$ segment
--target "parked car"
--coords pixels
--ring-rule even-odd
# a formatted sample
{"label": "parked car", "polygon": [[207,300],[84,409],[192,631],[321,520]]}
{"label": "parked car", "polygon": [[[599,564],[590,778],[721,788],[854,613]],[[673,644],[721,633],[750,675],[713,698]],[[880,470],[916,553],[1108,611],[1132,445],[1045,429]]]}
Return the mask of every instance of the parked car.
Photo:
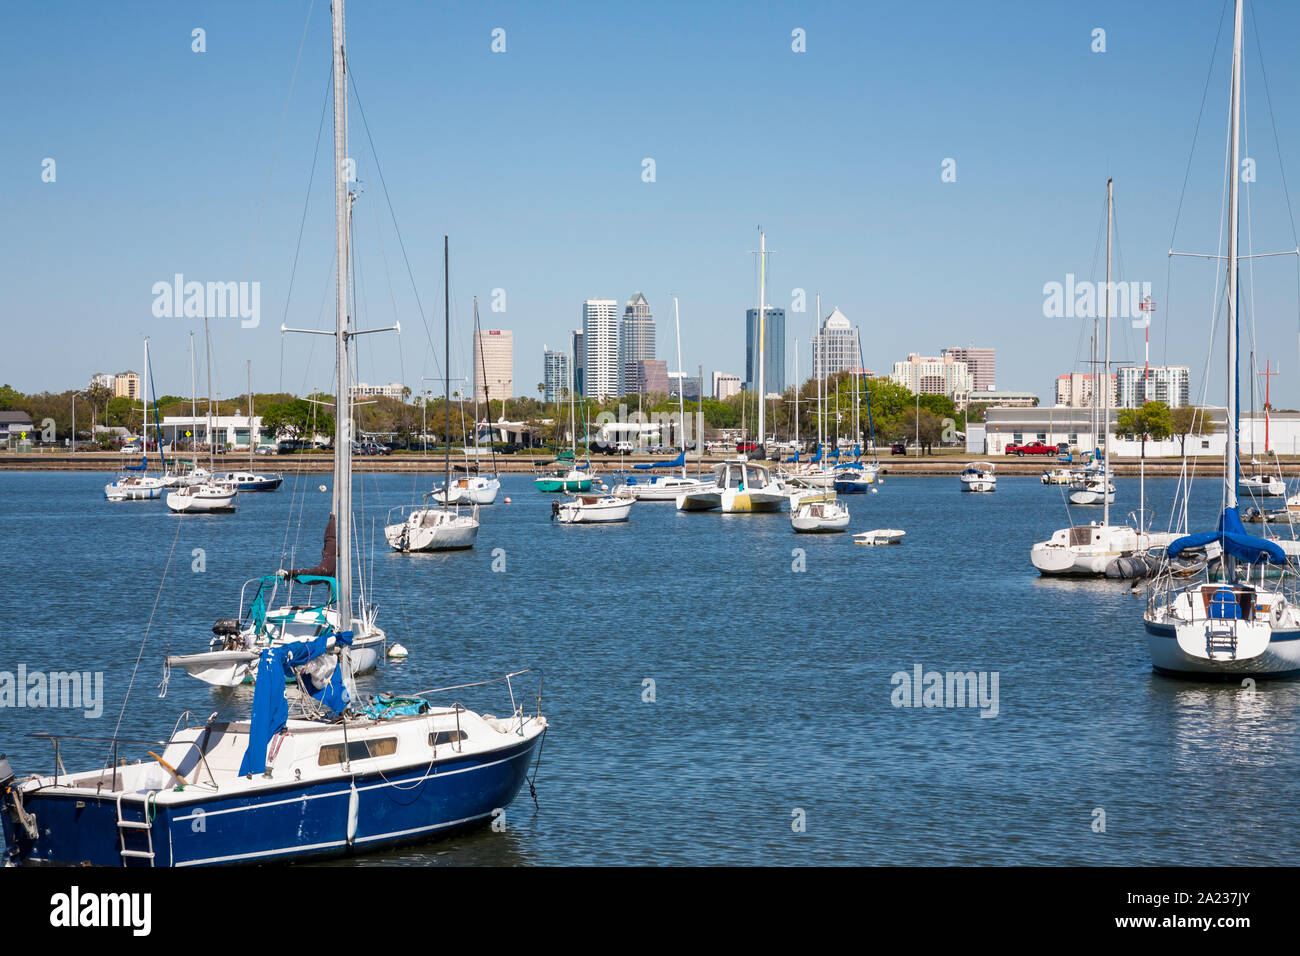
{"label": "parked car", "polygon": [[634,452],[635,448],[634,444],[629,441],[620,441],[615,444],[614,449],[615,452],[621,454],[630,454]]}
{"label": "parked car", "polygon": [[260,455],[270,455],[278,452],[278,445],[274,444],[264,443],[256,446],[255,450],[255,454]]}
{"label": "parked car", "polygon": [[907,447],[905,442],[894,442],[891,446],[891,455],[907,455]]}
{"label": "parked car", "polygon": [[736,452],[739,454],[749,454],[759,451],[760,447],[756,442],[750,441],[739,441],[736,445]]}
{"label": "parked car", "polygon": [[1005,449],[1005,454],[1012,454],[1023,457],[1025,455],[1055,455],[1059,453],[1058,446],[1045,444],[1037,441],[1026,444],[1008,444]]}

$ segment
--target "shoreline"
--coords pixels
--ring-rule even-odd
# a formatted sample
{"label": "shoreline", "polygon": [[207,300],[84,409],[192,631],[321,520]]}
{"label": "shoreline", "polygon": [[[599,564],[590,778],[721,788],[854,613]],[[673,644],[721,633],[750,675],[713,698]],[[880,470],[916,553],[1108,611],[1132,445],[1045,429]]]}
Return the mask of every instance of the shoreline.
{"label": "shoreline", "polygon": [[[933,457],[880,459],[882,477],[950,477],[958,475],[972,460],[985,460],[994,464],[997,475],[1038,477],[1046,470],[1067,466],[1053,460],[942,455]],[[119,473],[127,461],[119,452],[38,452],[0,454],[0,471]],[[248,470],[286,474],[323,474],[332,472],[333,460],[331,454],[306,454],[258,456],[250,468],[246,455],[217,455],[215,462],[217,471]],[[441,457],[400,454],[353,457],[353,471],[358,473],[409,472],[441,473],[443,461]],[[598,474],[629,470],[633,465],[665,460],[663,456],[593,456],[591,461]],[[551,456],[533,457],[517,455],[497,455],[496,462],[500,474],[530,474]],[[1147,459],[1144,472],[1150,477],[1179,477],[1183,468],[1182,459]],[[1223,476],[1223,460],[1217,457],[1191,460],[1188,468],[1201,477]],[[1111,471],[1115,477],[1137,477],[1141,471],[1141,459],[1115,459]],[[1290,465],[1300,472],[1300,459],[1286,458],[1280,460],[1284,477]],[[703,470],[723,461],[723,457],[705,456],[702,460]],[[688,473],[695,473],[697,459],[688,463]],[[452,457],[453,470],[465,461]]]}

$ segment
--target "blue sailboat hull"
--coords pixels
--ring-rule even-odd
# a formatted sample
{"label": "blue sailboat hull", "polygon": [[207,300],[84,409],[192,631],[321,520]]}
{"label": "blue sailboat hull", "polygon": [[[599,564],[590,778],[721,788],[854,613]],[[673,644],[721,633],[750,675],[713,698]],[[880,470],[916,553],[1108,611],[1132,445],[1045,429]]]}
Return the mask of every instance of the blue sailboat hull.
{"label": "blue sailboat hull", "polygon": [[[483,754],[446,758],[399,771],[361,772],[306,784],[293,783],[248,794],[224,797],[193,786],[194,801],[162,805],[136,794],[122,800],[122,819],[138,823],[151,822],[152,829],[124,828],[126,850],[148,851],[151,837],[154,858],[122,856],[115,796],[65,793],[51,787],[26,794],[24,804],[37,820],[38,837],[31,840],[8,812],[3,814],[4,839],[11,860],[32,864],[125,866],[186,866],[252,864],[274,861],[284,862],[351,855],[425,840],[484,823],[511,804],[526,779],[528,768],[543,734],[516,745]],[[354,818],[350,809],[354,790],[357,803]],[[355,832],[349,837],[350,819],[355,819]]]}

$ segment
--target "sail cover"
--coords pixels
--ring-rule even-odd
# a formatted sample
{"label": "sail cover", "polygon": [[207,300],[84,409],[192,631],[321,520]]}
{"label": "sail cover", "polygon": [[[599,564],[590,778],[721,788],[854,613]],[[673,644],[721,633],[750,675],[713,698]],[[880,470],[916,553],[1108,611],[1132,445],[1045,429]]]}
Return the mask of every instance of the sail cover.
{"label": "sail cover", "polygon": [[634,469],[642,470],[662,468],[668,468],[685,467],[685,452],[683,451],[675,459],[665,462],[652,462],[641,464],[633,465]]}
{"label": "sail cover", "polygon": [[[329,651],[331,637],[339,644],[348,645],[352,644],[353,632],[347,631],[336,634],[323,634],[309,641],[293,642],[264,649],[260,657],[250,724],[249,745],[241,761],[239,775],[265,772],[266,749],[272,738],[287,726],[288,706],[285,697],[285,677],[294,678],[294,668],[299,667]],[[336,665],[331,677],[323,686],[317,687],[305,675],[303,682],[311,696],[336,713],[341,712],[350,700],[340,665]]]}
{"label": "sail cover", "polygon": [[1170,544],[1167,550],[1168,557],[1175,557],[1187,550],[1203,548],[1211,542],[1220,541],[1225,553],[1249,563],[1265,563],[1286,564],[1286,554],[1276,542],[1249,535],[1245,530],[1236,507],[1225,508],[1220,518],[1218,530],[1180,537]]}
{"label": "sail cover", "polygon": [[318,565],[312,568],[298,569],[288,571],[286,576],[297,578],[306,575],[311,575],[325,577],[335,577],[337,565],[337,537],[335,525],[335,516],[331,513],[326,528],[321,559]]}

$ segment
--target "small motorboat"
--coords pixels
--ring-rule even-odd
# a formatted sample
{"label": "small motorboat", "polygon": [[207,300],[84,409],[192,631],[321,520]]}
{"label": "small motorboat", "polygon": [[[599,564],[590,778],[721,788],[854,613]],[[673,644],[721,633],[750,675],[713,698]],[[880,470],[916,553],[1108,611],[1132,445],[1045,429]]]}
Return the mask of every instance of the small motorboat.
{"label": "small motorboat", "polygon": [[993,464],[986,462],[976,462],[968,465],[960,474],[961,491],[966,492],[994,492],[996,488],[996,480]]}
{"label": "small motorboat", "polygon": [[688,476],[666,474],[646,477],[636,476],[628,476],[626,480],[613,488],[611,494],[617,497],[642,501],[659,501],[674,502],[682,494],[712,486],[712,479],[694,478]]}
{"label": "small motorboat", "polygon": [[263,475],[245,471],[227,472],[220,480],[235,487],[239,491],[262,492],[274,491],[279,488],[283,481],[283,475]]}
{"label": "small motorboat", "polygon": [[834,501],[804,503],[790,513],[790,519],[793,531],[797,533],[839,533],[845,530],[850,520],[850,513],[846,507]]}
{"label": "small motorboat", "polygon": [[412,509],[402,520],[385,526],[385,536],[393,550],[405,553],[468,549],[473,547],[479,527],[478,506],[474,505],[469,515],[463,515],[454,507],[424,507]]}
{"label": "small motorboat", "polygon": [[623,522],[628,520],[634,499],[616,497],[612,495],[576,495],[569,502],[552,501],[552,520],[562,524]]}
{"label": "small motorboat", "polygon": [[875,546],[901,544],[906,531],[896,529],[875,529],[853,535],[855,544]]}
{"label": "small motorboat", "polygon": [[233,486],[214,482],[205,482],[200,484],[180,486],[168,492],[165,499],[167,507],[174,513],[233,513],[236,509],[237,491]]}

